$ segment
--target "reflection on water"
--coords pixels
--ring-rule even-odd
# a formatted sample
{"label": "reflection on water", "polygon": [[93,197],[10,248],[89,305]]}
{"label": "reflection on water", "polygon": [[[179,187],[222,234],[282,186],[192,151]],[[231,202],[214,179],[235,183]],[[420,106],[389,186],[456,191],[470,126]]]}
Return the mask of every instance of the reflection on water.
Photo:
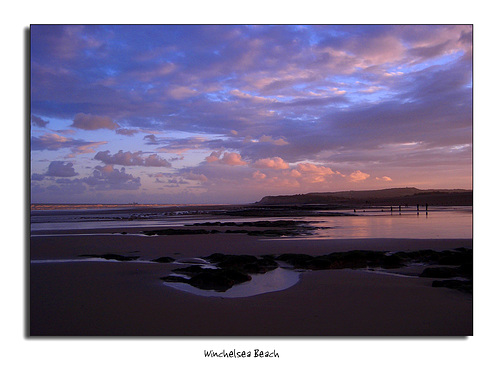
{"label": "reflection on water", "polygon": [[345,217],[328,217],[317,219],[317,226],[326,228],[318,229],[315,237],[320,238],[348,239],[355,238],[416,238],[435,239],[472,238],[472,208],[455,208],[451,210],[435,210],[427,213],[421,211],[418,215],[415,211],[404,211],[400,214],[395,211],[391,215],[390,211],[365,213],[359,216]]}
{"label": "reflection on water", "polygon": [[164,282],[164,285],[182,291],[201,296],[208,297],[237,298],[253,296],[266,293],[284,290],[298,283],[301,273],[293,270],[278,268],[264,274],[252,275],[252,280],[232,287],[225,292],[219,292],[212,290],[202,290],[185,283],[171,282]]}
{"label": "reflection on water", "polygon": [[115,215],[104,212],[83,214],[43,211],[33,212],[31,219],[31,231],[110,229],[113,228],[126,230],[151,227],[178,227],[199,222],[252,222],[265,220],[269,221],[282,220],[300,220],[307,221],[318,227],[315,234],[305,238],[326,238],[341,239],[364,238],[396,238],[437,239],[472,238],[472,207],[468,206],[456,207],[434,207],[427,212],[422,208],[418,214],[415,208],[402,208],[401,213],[398,208],[394,208],[391,214],[390,207],[343,211],[343,213],[356,216],[317,216],[295,217],[233,217],[202,214],[192,214],[168,216],[164,214],[143,214],[141,219],[136,219],[129,214],[112,219]]}

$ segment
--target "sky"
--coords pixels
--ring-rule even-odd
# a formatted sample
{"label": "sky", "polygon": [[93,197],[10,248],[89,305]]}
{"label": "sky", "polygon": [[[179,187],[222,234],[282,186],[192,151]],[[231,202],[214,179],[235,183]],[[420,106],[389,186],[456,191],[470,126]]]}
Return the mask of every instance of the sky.
{"label": "sky", "polygon": [[31,25],[31,203],[252,203],[268,195],[379,189],[398,187],[472,189],[472,25]]}

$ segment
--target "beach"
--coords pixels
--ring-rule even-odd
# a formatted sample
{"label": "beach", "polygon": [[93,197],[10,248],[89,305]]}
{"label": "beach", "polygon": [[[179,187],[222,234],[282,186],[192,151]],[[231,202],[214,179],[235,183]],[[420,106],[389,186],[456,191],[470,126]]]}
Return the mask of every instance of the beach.
{"label": "beach", "polygon": [[[118,229],[103,234],[99,229],[42,236],[32,235],[30,245],[30,335],[35,336],[463,336],[472,335],[473,294],[442,287],[432,287],[433,278],[417,277],[424,267],[417,265],[401,274],[401,269],[384,270],[348,269],[300,270],[300,280],[288,289],[240,298],[203,297],[167,286],[161,279],[179,265],[156,263],[150,261],[166,255],[177,261],[208,256],[214,253],[255,256],[289,254],[304,254],[315,256],[355,250],[388,251],[413,251],[427,249],[438,251],[460,248],[472,248],[472,239],[322,239],[266,238],[239,234],[178,235],[148,236],[117,233]],[[132,261],[100,260],[85,261],[81,255],[99,255],[110,254],[139,257]]]}

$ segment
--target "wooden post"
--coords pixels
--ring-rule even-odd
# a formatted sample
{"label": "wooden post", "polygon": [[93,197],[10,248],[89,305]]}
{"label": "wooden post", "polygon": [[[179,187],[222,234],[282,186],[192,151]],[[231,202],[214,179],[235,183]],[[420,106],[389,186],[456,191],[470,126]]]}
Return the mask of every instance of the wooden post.
{"label": "wooden post", "polygon": [[399,205],[399,214],[401,214],[401,205]]}

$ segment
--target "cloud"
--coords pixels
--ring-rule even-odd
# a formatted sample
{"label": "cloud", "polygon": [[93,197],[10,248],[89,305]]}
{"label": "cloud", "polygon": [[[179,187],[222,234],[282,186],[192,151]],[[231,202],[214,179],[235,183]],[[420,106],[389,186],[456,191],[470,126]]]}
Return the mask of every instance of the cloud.
{"label": "cloud", "polygon": [[98,152],[94,157],[95,160],[99,160],[104,163],[110,165],[136,166],[157,167],[171,167],[171,163],[166,160],[155,154],[150,155],[145,158],[141,155],[144,153],[140,151],[136,152],[124,152],[121,150],[113,155],[111,155],[109,150]]}
{"label": "cloud", "polygon": [[[204,159],[209,163],[217,163],[230,166],[243,166],[249,164],[243,160],[240,154],[233,152],[224,152],[223,156],[221,151],[214,151],[207,157]],[[222,155],[223,158],[219,157]]]}
{"label": "cloud", "polygon": [[198,174],[191,172],[184,174],[183,177],[188,180],[198,181],[200,182],[204,182],[208,181],[208,178],[203,174]]}
{"label": "cloud", "polygon": [[288,145],[289,143],[285,140],[282,138],[274,139],[273,137],[266,135],[264,135],[259,138],[259,142],[264,143],[270,143],[275,145],[280,146]]}
{"label": "cloud", "polygon": [[136,177],[126,173],[125,168],[121,168],[120,170],[114,168],[110,164],[105,166],[96,166],[92,175],[79,180],[84,183],[97,190],[137,190],[141,185],[140,177]]}
{"label": "cloud", "polygon": [[96,148],[107,143],[108,142],[89,142],[73,148],[71,149],[72,153],[67,156],[68,158],[72,158],[78,155],[83,154],[94,153]]}
{"label": "cloud", "polygon": [[185,86],[176,86],[168,89],[167,92],[169,96],[176,100],[182,100],[191,97],[195,96],[199,93],[196,90]]}
{"label": "cloud", "polygon": [[208,141],[207,138],[197,136],[195,137],[176,139],[158,138],[153,135],[147,135],[147,144],[157,145],[160,144],[165,144],[162,146],[157,148],[157,151],[161,152],[181,154],[191,150],[195,150],[204,147]]}
{"label": "cloud", "polygon": [[224,153],[223,157],[220,159],[220,163],[232,166],[247,165],[247,162],[243,161],[241,155],[237,153],[232,152],[230,153]]}
{"label": "cloud", "polygon": [[78,173],[74,171],[73,165],[71,162],[65,163],[62,161],[52,161],[49,165],[48,169],[45,175],[47,176],[56,177],[72,177],[78,175]]}
{"label": "cloud", "polygon": [[382,176],[381,178],[377,177],[376,176],[376,180],[381,181],[391,182],[393,180],[390,177],[386,176]]}
{"label": "cloud", "polygon": [[49,134],[47,133],[39,137],[31,137],[31,150],[57,150],[62,148],[73,147],[78,143],[73,139],[58,135],[59,134]]}
{"label": "cloud", "polygon": [[282,158],[278,157],[272,157],[274,158],[269,158],[261,159],[257,160],[253,165],[258,168],[278,169],[287,169],[289,168],[289,164],[285,162]]}
{"label": "cloud", "polygon": [[263,173],[259,171],[255,171],[254,173],[253,171],[252,177],[255,179],[259,180],[263,180],[267,177],[266,174]]}
{"label": "cloud", "polygon": [[132,129],[120,128],[118,129],[116,129],[116,134],[124,135],[128,136],[132,136],[139,132],[139,130]]}
{"label": "cloud", "polygon": [[53,133],[47,133],[39,137],[31,137],[31,149],[35,151],[41,151],[45,150],[54,151],[65,148],[70,148],[73,153],[67,157],[73,157],[80,154],[92,153],[95,152],[95,148],[108,142],[89,142],[66,137]]}
{"label": "cloud", "polygon": [[40,181],[44,180],[45,176],[46,175],[42,174],[33,173],[31,176],[31,180],[34,181]]}
{"label": "cloud", "polygon": [[[300,177],[302,181],[310,183],[320,183],[326,181],[327,177],[328,177],[339,173],[334,171],[330,168],[325,166],[312,164],[313,163],[298,163],[295,170],[300,173]],[[298,176],[296,173],[293,175]]]}
{"label": "cloud", "polygon": [[150,155],[144,159],[144,166],[151,167],[169,167],[173,166],[169,162],[162,158],[157,154],[154,154]]}
{"label": "cloud", "polygon": [[364,181],[370,177],[370,175],[366,173],[361,172],[360,170],[356,170],[356,171],[352,173],[349,175],[350,181],[355,182],[359,182]]}
{"label": "cloud", "polygon": [[119,129],[120,126],[109,117],[107,116],[101,116],[79,113],[75,115],[73,122],[70,126],[76,128],[86,130],[111,129],[112,130]]}
{"label": "cloud", "polygon": [[[183,174],[190,171],[208,178],[203,189],[216,191],[221,184],[261,179],[253,190],[279,189],[279,183],[300,190],[331,188],[333,184],[351,186],[357,181],[376,186],[385,185],[390,177],[406,178],[405,185],[418,175],[404,174],[406,167],[422,167],[430,181],[457,183],[458,171],[464,186],[471,182],[472,152],[455,146],[472,145],[472,25],[255,25],[34,25],[31,31],[31,98],[32,152],[34,160],[57,160],[52,151],[64,150],[77,167],[88,165],[83,154],[96,153],[105,142],[73,139],[66,132],[71,128],[74,138],[86,130],[117,132],[116,139],[108,142],[116,151],[139,150],[153,146],[158,155],[130,153],[144,165],[165,167],[161,152],[184,154]],[[101,154],[103,164],[131,163],[132,159],[108,152]],[[352,173],[360,166],[376,179],[359,175],[342,177],[339,171]],[[235,199],[243,187],[233,185],[224,192],[234,191]],[[414,141],[420,144],[410,149],[400,146]],[[58,130],[49,132],[47,120]],[[43,186],[43,182],[35,174],[32,179]],[[208,157],[198,166],[199,156]],[[313,161],[315,166],[298,165]]]}
{"label": "cloud", "polygon": [[50,122],[45,120],[35,115],[32,115],[31,118],[31,122],[33,126],[42,127],[42,128],[46,127],[46,125]]}

